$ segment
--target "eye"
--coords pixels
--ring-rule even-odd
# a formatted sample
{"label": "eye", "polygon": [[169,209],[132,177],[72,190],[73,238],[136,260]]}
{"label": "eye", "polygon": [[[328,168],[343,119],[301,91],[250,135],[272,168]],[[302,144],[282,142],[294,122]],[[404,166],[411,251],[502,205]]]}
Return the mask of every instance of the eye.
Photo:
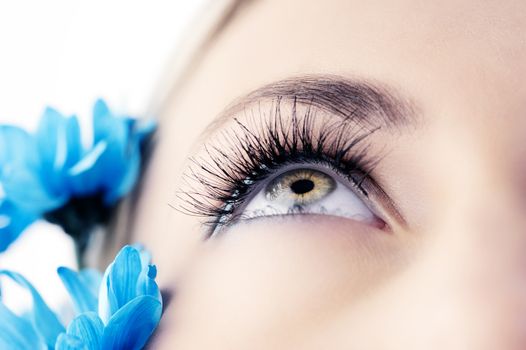
{"label": "eye", "polygon": [[337,175],[330,172],[308,167],[304,167],[287,170],[271,178],[259,187],[243,209],[239,216],[241,220],[245,220],[270,216],[279,216],[299,214],[316,214],[342,217],[366,223],[381,228],[384,224],[382,220],[376,216],[353,187],[353,184]]}
{"label": "eye", "polygon": [[[177,194],[178,203],[173,207],[186,214],[202,218],[203,233],[209,238],[228,231],[228,227],[244,221],[262,217],[277,216],[284,218],[293,215],[321,215],[345,218],[387,231],[391,230],[391,222],[404,224],[403,218],[379,183],[375,181],[375,169],[383,156],[370,146],[369,137],[379,128],[360,125],[325,114],[319,114],[315,106],[296,104],[296,99],[284,101],[277,97],[266,112],[259,103],[245,106],[242,116],[232,115],[230,122],[209,137],[198,153],[192,157],[183,175],[183,184]],[[281,105],[291,108],[291,113],[282,113]]]}

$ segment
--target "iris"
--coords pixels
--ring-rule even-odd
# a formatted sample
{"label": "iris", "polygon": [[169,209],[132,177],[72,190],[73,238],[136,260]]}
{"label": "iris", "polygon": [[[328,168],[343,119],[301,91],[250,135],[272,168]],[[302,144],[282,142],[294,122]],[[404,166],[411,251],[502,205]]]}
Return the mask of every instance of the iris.
{"label": "iris", "polygon": [[66,328],[62,325],[57,316],[45,303],[36,289],[21,275],[11,271],[0,270],[0,275],[9,278],[28,291],[32,298],[33,306],[29,313],[21,316],[14,313],[0,301],[0,349],[55,349],[59,350],[74,349],[141,349],[145,344],[160,321],[162,309],[162,298],[156,282],[156,267],[150,264],[151,260],[149,253],[139,247],[124,246],[102,276],[96,271],[87,269],[79,272],[63,267],[58,269],[58,274],[71,297],[77,315]]}
{"label": "iris", "polygon": [[46,108],[34,135],[18,127],[9,125],[0,125],[0,252],[6,249],[21,233],[27,226],[40,217],[44,217],[49,221],[59,224],[78,241],[97,224],[104,222],[117,201],[130,191],[138,177],[141,159],[141,151],[144,142],[154,129],[154,124],[150,122],[142,123],[135,119],[127,116],[118,116],[112,113],[104,101],[98,99],[93,107],[93,137],[88,147],[83,146],[78,118],[74,116],[67,117],[52,108]]}

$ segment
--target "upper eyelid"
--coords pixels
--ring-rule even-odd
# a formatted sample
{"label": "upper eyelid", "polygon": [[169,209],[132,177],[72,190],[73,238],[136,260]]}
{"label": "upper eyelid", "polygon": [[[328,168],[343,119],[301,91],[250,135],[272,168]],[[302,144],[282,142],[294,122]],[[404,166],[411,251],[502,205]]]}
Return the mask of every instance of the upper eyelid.
{"label": "upper eyelid", "polygon": [[[210,124],[197,141],[193,148],[197,152],[189,158],[195,160],[195,154],[200,154],[209,145],[215,136],[231,129],[225,125],[237,120],[238,116],[242,118],[250,116],[239,112],[261,109],[262,105],[267,102],[279,106],[281,101],[292,102],[294,112],[296,107],[320,112],[336,124],[346,124],[351,125],[362,132],[371,132],[380,129],[388,131],[393,128],[399,129],[411,125],[418,125],[416,114],[417,106],[409,100],[400,97],[397,91],[362,81],[355,81],[333,76],[308,76],[308,77],[289,79],[265,86],[239,100]],[[396,205],[376,182],[372,180],[377,198],[382,197],[387,205],[387,211],[402,227],[406,227],[406,222]],[[207,200],[214,200],[211,196]],[[367,167],[361,169],[368,171]],[[192,211],[185,209],[187,213]],[[343,93],[338,96],[337,92]],[[184,190],[179,192],[184,194]]]}
{"label": "upper eyelid", "polygon": [[198,143],[202,143],[216,130],[220,129],[226,123],[232,120],[232,116],[244,110],[246,106],[259,103],[266,100],[273,100],[277,98],[294,99],[298,105],[307,105],[329,113],[330,115],[353,122],[365,128],[398,129],[419,124],[417,115],[420,108],[413,100],[405,96],[398,90],[370,80],[360,79],[349,79],[333,75],[308,75],[274,82],[259,88],[245,96],[236,100],[215,119],[207,127],[198,139]]}
{"label": "upper eyelid", "polygon": [[[226,218],[228,223],[233,212],[244,201],[251,192],[245,180],[260,181],[277,169],[273,166],[282,166],[292,162],[301,163],[307,159],[316,159],[336,165],[335,171],[340,174],[350,174],[358,170],[367,175],[373,168],[375,156],[364,152],[368,147],[364,140],[373,131],[354,130],[355,125],[327,116],[336,122],[335,126],[331,123],[320,123],[321,129],[314,133],[313,126],[317,118],[316,109],[290,114],[291,124],[283,122],[280,104],[291,104],[294,112],[295,101],[284,101],[278,98],[271,107],[268,114],[256,107],[255,111],[260,113],[259,117],[247,120],[248,124],[238,121],[235,125],[242,130],[241,135],[235,132],[234,128],[226,127],[217,135],[226,143],[222,143],[214,137],[200,146],[201,151],[191,158],[196,169],[189,165],[183,175],[202,189],[190,186],[176,196],[183,202],[178,207],[184,212],[211,219],[206,222],[215,226],[221,222],[216,220]],[[374,190],[375,198],[382,199],[388,204],[392,202],[382,189]],[[394,205],[388,205],[382,213],[399,212]],[[247,158],[247,153],[254,148],[262,158],[254,153]],[[272,147],[279,143],[284,149]],[[378,187],[375,182],[366,182]],[[262,169],[261,164],[270,166]],[[241,190],[233,197],[234,191]],[[319,137],[323,134],[331,137]],[[393,215],[394,219],[402,215]]]}

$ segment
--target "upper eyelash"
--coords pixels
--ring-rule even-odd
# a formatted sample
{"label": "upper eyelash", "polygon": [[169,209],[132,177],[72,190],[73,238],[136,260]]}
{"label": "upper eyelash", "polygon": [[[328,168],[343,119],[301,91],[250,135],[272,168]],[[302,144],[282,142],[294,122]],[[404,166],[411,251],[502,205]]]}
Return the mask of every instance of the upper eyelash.
{"label": "upper eyelash", "polygon": [[235,122],[242,131],[240,135],[229,129],[220,132],[221,145],[206,144],[203,148],[209,157],[196,156],[190,158],[190,165],[183,175],[184,189],[177,191],[177,197],[181,202],[176,209],[184,213],[204,218],[203,224],[210,226],[210,236],[217,225],[227,225],[235,220],[236,209],[250,196],[253,187],[284,165],[302,163],[321,163],[332,168],[347,178],[367,197],[367,192],[362,186],[362,182],[368,178],[379,158],[369,155],[368,145],[363,143],[368,136],[377,130],[358,129],[355,125],[343,120],[338,120],[329,124],[323,123],[315,134],[314,129],[316,109],[308,105],[303,115],[298,115],[297,101],[293,98],[290,123],[283,123],[281,106],[284,101],[278,97],[274,102],[268,116],[263,115],[260,104],[257,111],[258,115],[245,113],[244,117],[248,121],[244,123],[234,117]]}

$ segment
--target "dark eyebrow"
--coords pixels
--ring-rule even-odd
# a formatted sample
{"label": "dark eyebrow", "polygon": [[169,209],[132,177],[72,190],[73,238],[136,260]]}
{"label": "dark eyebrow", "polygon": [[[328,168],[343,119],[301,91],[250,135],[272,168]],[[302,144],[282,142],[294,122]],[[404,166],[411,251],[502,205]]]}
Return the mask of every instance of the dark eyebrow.
{"label": "dark eyebrow", "polygon": [[262,100],[272,99],[293,100],[297,103],[312,106],[358,123],[377,127],[398,128],[416,123],[417,105],[395,89],[375,82],[355,79],[349,79],[338,76],[328,75],[311,75],[287,79],[272,83],[264,86],[235,101],[222,115],[226,117],[230,116],[247,106]]}

